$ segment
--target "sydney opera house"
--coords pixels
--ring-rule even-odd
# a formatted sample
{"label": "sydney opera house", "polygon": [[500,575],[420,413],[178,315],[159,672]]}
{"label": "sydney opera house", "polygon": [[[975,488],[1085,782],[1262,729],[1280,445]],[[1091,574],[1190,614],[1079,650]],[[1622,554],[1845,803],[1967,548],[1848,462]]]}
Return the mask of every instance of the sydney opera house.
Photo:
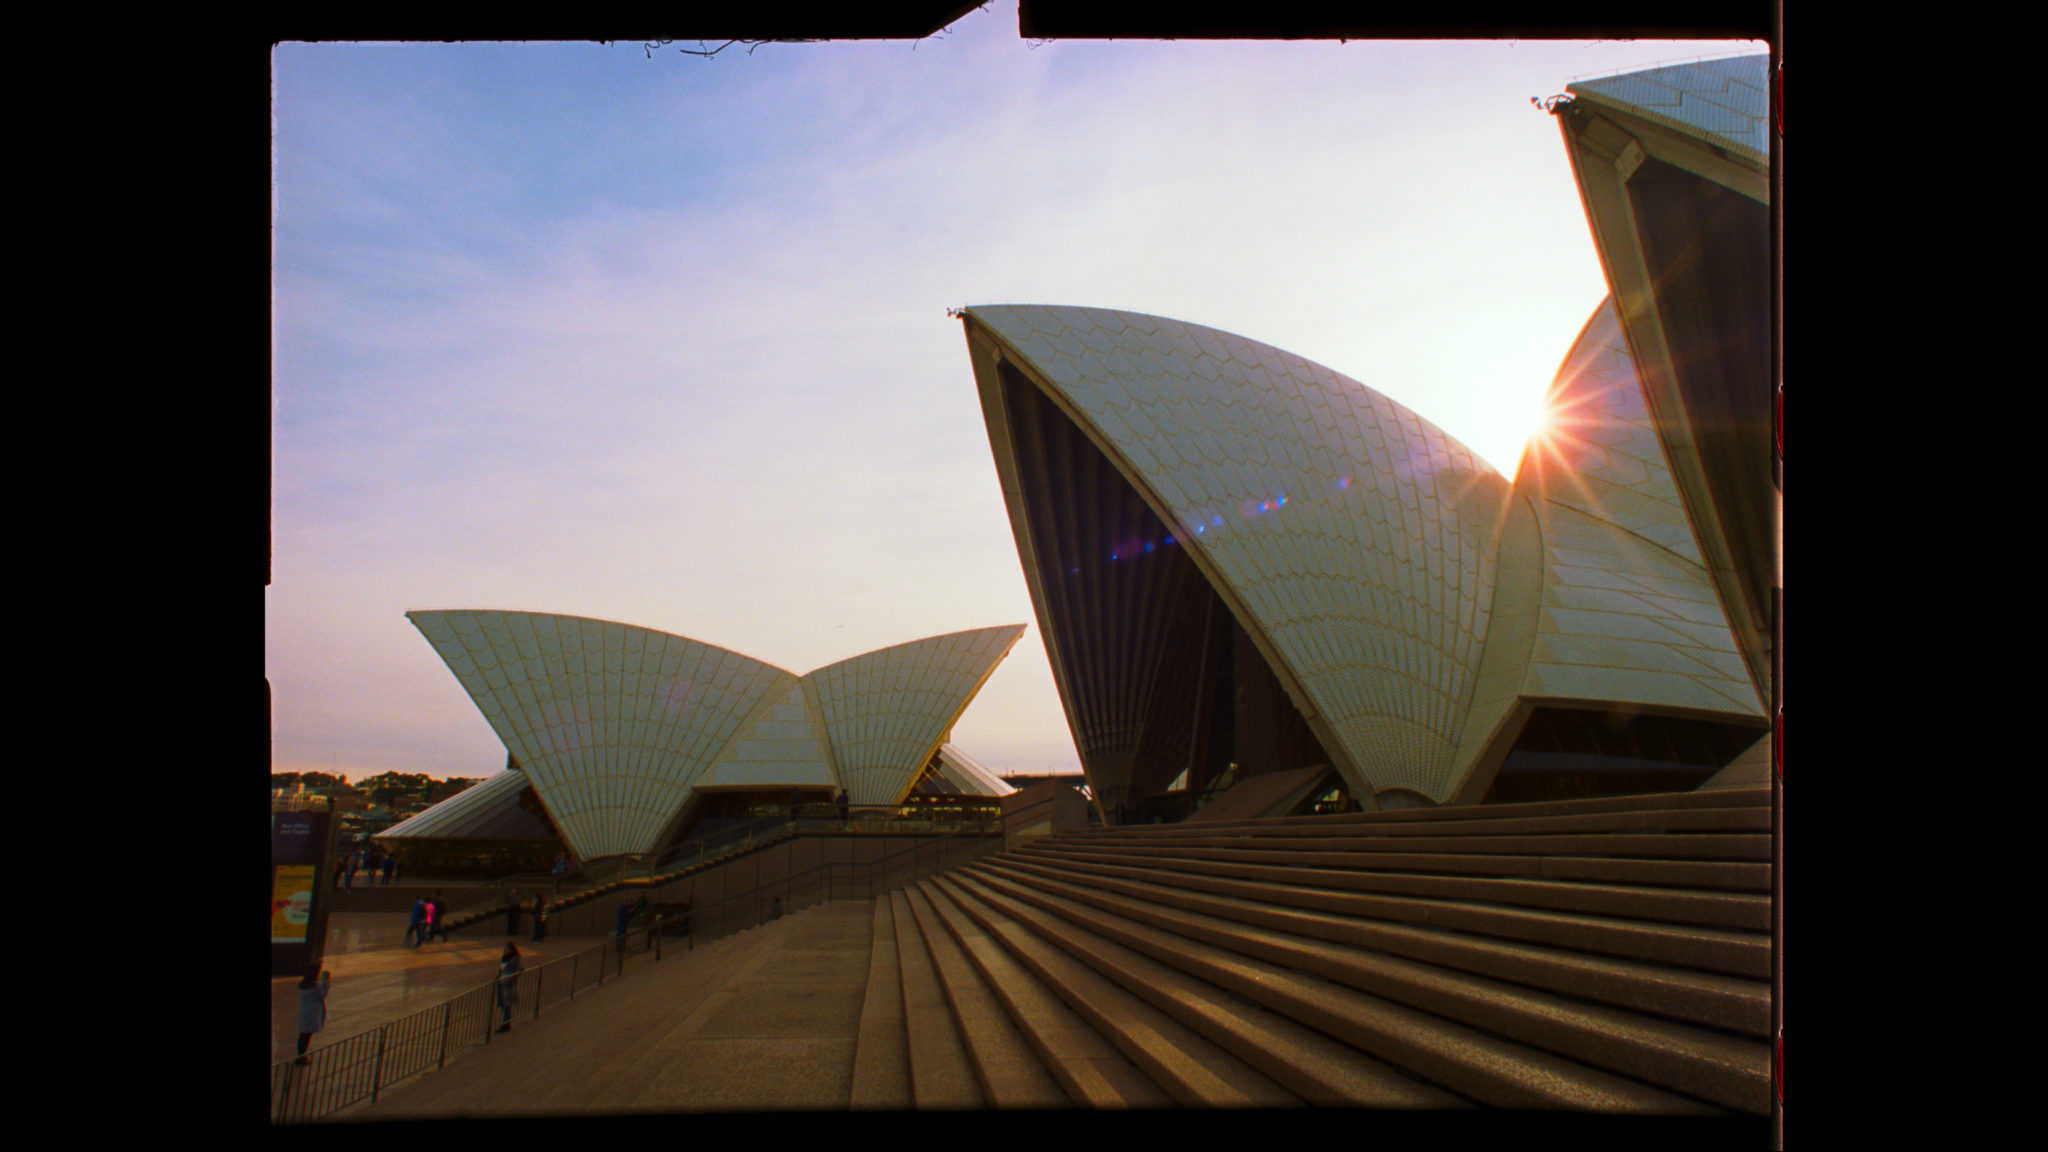
{"label": "sydney opera house", "polygon": [[[1105,817],[1265,774],[1321,772],[1316,794],[1344,808],[1374,810],[1687,790],[1768,761],[1775,490],[1770,468],[1770,221],[1763,57],[1750,55],[1581,82],[1553,104],[1612,293],[1587,319],[1547,394],[1548,424],[1509,479],[1412,411],[1327,368],[1248,338],[1166,318],[1090,307],[994,305],[960,311],[999,481],[1051,667],[1095,803]],[[388,841],[442,838],[563,843],[580,859],[659,851],[698,821],[789,796],[894,805],[921,789],[996,796],[1006,789],[946,741],[949,728],[1022,633],[1022,624],[935,637],[862,655],[801,676],[708,644],[616,623],[516,612],[450,611],[409,614],[503,739],[515,768],[386,832]]]}
{"label": "sydney opera house", "polygon": [[378,839],[401,849],[437,841],[540,846],[548,855],[565,846],[579,861],[656,852],[704,821],[765,808],[785,809],[792,792],[813,803],[831,802],[843,788],[853,805],[899,805],[916,793],[999,797],[1011,789],[948,742],[951,727],[1024,632],[1021,624],[935,636],[869,652],[801,675],[713,645],[644,628],[580,617],[504,611],[418,611],[407,614],[463,685],[510,753],[512,767],[384,832]]}
{"label": "sydney opera house", "polygon": [[1002,490],[1059,691],[1098,805],[1139,804],[1169,788],[1321,766],[1349,801],[1366,810],[1694,789],[1753,750],[1769,730],[1770,477],[1768,168],[1762,57],[1745,56],[1581,83],[1552,109],[1559,117],[1614,295],[1594,309],[1548,393],[1548,432],[1532,441],[1512,482],[1416,413],[1329,369],[1250,339],[1161,317],[1090,308],[1003,305],[961,311]]}

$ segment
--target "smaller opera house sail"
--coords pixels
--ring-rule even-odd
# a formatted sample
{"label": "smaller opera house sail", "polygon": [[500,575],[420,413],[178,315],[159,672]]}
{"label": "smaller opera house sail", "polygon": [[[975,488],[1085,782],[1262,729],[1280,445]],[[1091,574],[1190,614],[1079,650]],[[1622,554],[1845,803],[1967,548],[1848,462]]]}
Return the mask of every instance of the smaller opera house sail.
{"label": "smaller opera house sail", "polygon": [[658,851],[676,838],[704,793],[791,793],[828,800],[843,787],[854,805],[895,805],[917,790],[996,795],[970,760],[947,744],[950,729],[1025,630],[1021,624],[939,635],[866,653],[802,676],[701,641],[608,621],[541,613],[465,610],[408,612],[504,743],[515,767],[385,832],[384,839],[441,837],[485,819],[516,820],[506,809],[519,806],[543,819],[579,860]]}

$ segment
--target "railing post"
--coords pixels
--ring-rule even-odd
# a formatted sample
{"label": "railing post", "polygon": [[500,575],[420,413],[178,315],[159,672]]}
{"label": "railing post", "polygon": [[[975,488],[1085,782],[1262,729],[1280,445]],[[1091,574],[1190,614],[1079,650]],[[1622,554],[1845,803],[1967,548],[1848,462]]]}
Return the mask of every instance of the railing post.
{"label": "railing post", "polygon": [[376,1103],[381,1087],[381,1071],[385,1047],[386,1035],[389,1029],[389,1024],[379,1029],[378,1038],[378,1045],[373,1067],[371,1101]]}
{"label": "railing post", "polygon": [[444,1017],[439,1054],[437,1058],[437,1067],[444,1068],[447,1050],[447,1040],[449,1028],[452,1017],[452,1000],[444,1005]]}

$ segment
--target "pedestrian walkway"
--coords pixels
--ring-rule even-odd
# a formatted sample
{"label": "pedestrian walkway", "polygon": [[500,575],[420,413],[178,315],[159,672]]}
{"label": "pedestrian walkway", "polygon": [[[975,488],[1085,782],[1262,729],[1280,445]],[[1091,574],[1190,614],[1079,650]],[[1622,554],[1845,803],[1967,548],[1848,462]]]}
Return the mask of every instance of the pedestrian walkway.
{"label": "pedestrian walkway", "polygon": [[[528,968],[593,947],[606,938],[551,936],[539,945],[530,941],[530,919],[521,925],[528,930],[515,937],[505,937],[501,919],[494,934],[481,925],[412,949],[402,944],[408,913],[339,913],[329,917],[326,956],[322,967],[334,976],[327,1001],[328,1025],[313,1039],[313,1049],[377,1028],[493,981],[506,939],[516,942]],[[291,1059],[296,1050],[299,993],[297,977],[279,977],[272,980],[272,1062]]]}
{"label": "pedestrian walkway", "polygon": [[442,1068],[384,1093],[380,1099],[343,1110],[332,1119],[553,1116],[597,1113],[846,1109],[851,1101],[856,1050],[868,984],[874,903],[863,900],[827,903],[639,969],[602,992],[548,1010]]}

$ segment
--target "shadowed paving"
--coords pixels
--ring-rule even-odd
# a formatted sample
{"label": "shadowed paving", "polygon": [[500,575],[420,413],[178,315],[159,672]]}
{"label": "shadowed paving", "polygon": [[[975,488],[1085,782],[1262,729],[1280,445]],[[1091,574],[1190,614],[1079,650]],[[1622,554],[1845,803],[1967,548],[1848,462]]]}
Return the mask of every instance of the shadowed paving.
{"label": "shadowed paving", "polygon": [[648,967],[594,995],[549,1009],[447,1067],[386,1092],[380,1101],[344,1111],[345,1118],[555,1115],[595,1112],[756,1110],[847,1107],[851,1098],[855,1051],[868,981],[873,913],[870,901],[826,904]]}

